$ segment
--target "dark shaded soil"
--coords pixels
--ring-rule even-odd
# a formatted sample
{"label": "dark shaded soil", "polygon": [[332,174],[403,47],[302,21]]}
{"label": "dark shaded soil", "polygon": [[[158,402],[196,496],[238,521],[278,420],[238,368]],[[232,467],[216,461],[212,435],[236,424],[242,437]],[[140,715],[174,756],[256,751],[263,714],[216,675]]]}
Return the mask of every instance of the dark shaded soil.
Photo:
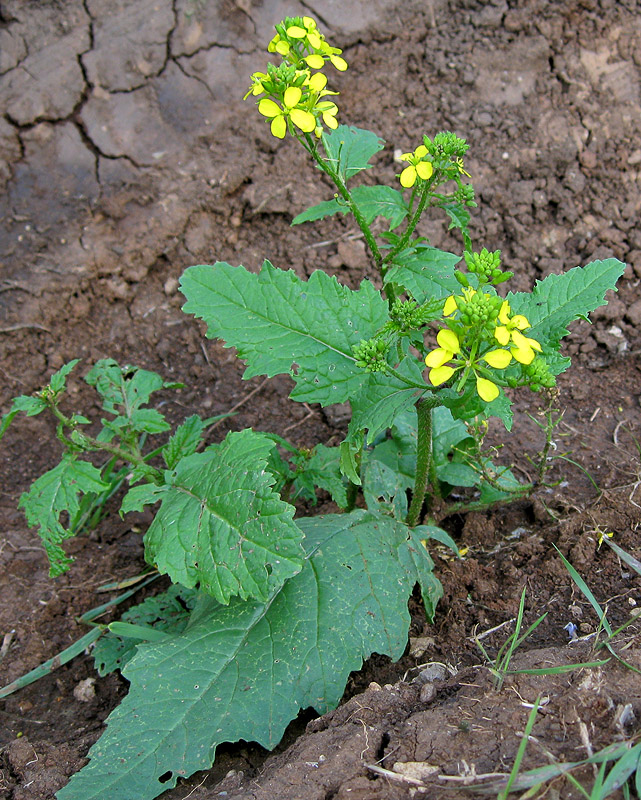
{"label": "dark shaded soil", "polygon": [[[0,324],[0,408],[5,412],[13,395],[33,393],[65,361],[81,356],[84,372],[98,358],[113,357],[185,382],[185,390],[164,398],[170,419],[238,410],[212,433],[212,441],[245,426],[278,432],[300,446],[339,442],[347,421],[334,410],[291,404],[287,379],[243,381],[233,353],[203,338],[199,325],[181,313],[177,279],[188,265],[223,260],[257,270],[264,257],[303,276],[321,267],[351,286],[369,274],[363,243],[345,218],[289,229],[293,215],[332,194],[291,141],[276,142],[251,106],[240,103],[251,72],[262,68],[271,26],[288,13],[313,13],[344,49],[351,69],[336,78],[342,121],[375,130],[388,142],[367,179],[390,183],[398,170],[393,152],[414,149],[423,134],[451,128],[471,144],[468,162],[481,204],[472,218],[476,245],[499,249],[516,276],[510,288],[528,290],[536,278],[611,255],[629,263],[617,295],[587,323],[576,325],[565,346],[575,365],[560,381],[559,409],[563,409],[550,476],[558,485],[512,507],[445,520],[467,554],[460,562],[437,550],[434,557],[446,593],[430,626],[415,607],[409,651],[397,666],[376,656],[349,682],[347,703],[321,719],[302,718],[292,725],[280,752],[268,758],[257,746],[238,744],[222,748],[213,770],[182,782],[166,798],[355,798],[462,797],[461,782],[443,779],[510,770],[533,701],[543,698],[523,768],[572,759],[639,732],[641,693],[638,675],[613,660],[603,667],[549,676],[515,675],[496,690],[473,636],[507,623],[482,641],[492,656],[512,630],[521,592],[527,587],[526,626],[547,611],[547,616],[513,657],[518,668],[553,666],[604,657],[592,649],[599,620],[566,572],[553,546],[569,558],[617,627],[641,605],[641,579],[598,540],[603,533],[638,558],[641,497],[641,329],[641,176],[641,18],[638,2],[527,0],[317,3],[193,0],[48,0],[0,2],[0,140],[1,223]],[[143,567],[141,532],[149,520],[108,518],[90,536],[69,543],[76,561],[69,574],[51,581],[44,553],[16,506],[22,491],[59,456],[50,422],[37,418],[17,421],[2,442],[0,454],[0,684],[4,685],[56,654],[87,631],[75,618],[106,599],[95,588],[138,573]],[[90,656],[83,656],[0,703],[0,796],[20,800],[51,798],[79,766],[127,685],[115,675],[96,682]],[[497,428],[493,433],[502,461],[526,469],[543,442],[539,428],[522,412],[509,439]],[[400,761],[438,767],[424,787],[398,778]],[[638,626],[631,625],[617,643],[628,663],[641,668]],[[422,230],[435,246],[457,247],[438,218]],[[434,661],[447,667],[433,685],[414,680]],[[80,408],[90,395],[75,376],[71,396]],[[577,792],[559,780],[549,795],[571,799]],[[537,415],[536,399],[518,397],[517,409]],[[567,623],[576,624],[581,641],[568,644]],[[588,785],[592,772],[577,775]]]}

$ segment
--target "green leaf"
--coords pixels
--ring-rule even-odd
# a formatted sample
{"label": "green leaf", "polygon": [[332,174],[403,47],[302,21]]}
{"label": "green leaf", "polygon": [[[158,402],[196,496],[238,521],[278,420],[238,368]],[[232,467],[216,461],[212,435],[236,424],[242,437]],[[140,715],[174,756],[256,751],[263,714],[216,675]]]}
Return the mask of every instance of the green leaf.
{"label": "green leaf", "polygon": [[162,453],[166,466],[170,469],[175,467],[180,458],[194,454],[201,441],[204,425],[203,421],[198,415],[194,414],[186,419],[176,430],[163,448]]}
{"label": "green leaf", "polygon": [[[399,226],[408,214],[409,210],[401,193],[391,187],[384,185],[369,186],[361,185],[351,190],[351,196],[369,225],[377,216],[382,216],[390,220],[390,231]],[[350,207],[341,199],[337,197],[332,200],[324,202],[312,207],[294,218],[292,225],[319,220],[339,212],[346,214],[350,213]]]}
{"label": "green leaf", "polygon": [[37,415],[47,408],[46,402],[39,397],[22,395],[15,398],[9,411],[2,418],[0,425],[0,440],[15,417],[19,413],[24,413],[28,416],[33,416]]}
{"label": "green leaf", "polygon": [[165,642],[141,644],[123,672],[131,684],[129,693],[108,720],[107,731],[90,752],[91,762],[58,793],[58,800],[149,800],[175,785],[178,779],[211,766],[216,748],[221,742],[245,739],[272,749],[280,740],[287,725],[301,708],[313,707],[322,714],[339,703],[348,677],[373,651],[398,659],[406,648],[409,620],[407,601],[417,581],[422,587],[429,618],[442,589],[433,575],[431,559],[418,538],[402,523],[361,511],[299,521],[305,535],[306,558],[303,570],[263,602],[234,600],[226,607],[202,594],[185,631]]}
{"label": "green leaf", "polygon": [[[364,430],[368,430],[367,443],[372,443],[378,434],[391,426],[399,414],[414,404],[421,395],[427,393],[427,385],[424,392],[400,380],[394,376],[389,376],[378,373],[368,373],[368,380],[361,391],[352,398],[352,416],[348,430],[348,440],[356,441]],[[419,384],[423,383],[421,363],[417,358],[409,356],[396,368],[399,373],[413,382]]]}
{"label": "green leaf", "polygon": [[[196,601],[197,594],[195,590],[174,584],[161,594],[148,598],[122,615],[121,621],[135,625],[148,626],[163,633],[179,634],[183,632],[189,620],[190,615]],[[100,676],[104,676],[118,669],[122,670],[135,654],[137,647],[144,639],[127,638],[109,632],[98,640],[93,651],[94,664]]]}
{"label": "green leaf", "polygon": [[315,271],[307,282],[298,278],[293,271],[277,270],[267,260],[258,275],[250,273],[243,267],[233,267],[223,262],[210,266],[189,267],[181,278],[181,290],[188,299],[183,310],[205,320],[208,325],[208,337],[225,339],[227,346],[236,346],[239,356],[247,361],[245,379],[260,375],[290,374],[296,384],[290,396],[299,402],[317,402],[323,405],[343,402],[352,397],[367,383],[368,373],[356,367],[352,347],[373,336],[388,319],[387,304],[369,281],[363,281],[358,291],[352,291],[322,271]]}
{"label": "green leaf", "polygon": [[404,519],[407,513],[407,490],[414,485],[416,465],[417,433],[416,413],[413,408],[403,412],[395,419],[388,436],[380,442],[371,450],[364,453],[362,470],[363,478],[363,491],[368,508],[373,509],[382,504],[382,508],[389,508],[397,519]]}
{"label": "green leaf", "polygon": [[447,230],[459,229],[467,233],[470,219],[470,214],[466,207],[460,203],[448,203],[440,206],[450,218],[450,224]]}
{"label": "green leaf", "polygon": [[339,507],[343,508],[347,506],[346,486],[340,468],[341,456],[339,447],[328,447],[322,444],[317,444],[311,453],[296,457],[292,460],[296,466],[295,478],[293,484],[295,495],[302,493],[315,502],[315,486],[328,492]]}
{"label": "green leaf", "polygon": [[460,558],[458,546],[449,533],[437,526],[431,525],[422,525],[414,527],[414,533],[425,541],[434,540],[450,548],[458,558],[459,556]]}
{"label": "green leaf", "polygon": [[50,562],[50,576],[55,577],[66,571],[73,560],[66,555],[59,543],[74,535],[73,531],[65,528],[60,521],[60,515],[65,511],[72,520],[79,509],[79,494],[93,492],[97,493],[108,489],[109,485],[101,480],[100,471],[88,462],[78,460],[74,455],[66,454],[56,467],[40,476],[32,485],[28,493],[22,495],[18,507],[23,509],[29,525],[37,526]]}
{"label": "green leaf", "polygon": [[275,479],[266,469],[267,460],[274,443],[267,437],[248,429],[240,432],[231,432],[222,443],[212,445],[204,451],[181,459],[173,470],[167,473],[161,506],[145,536],[145,559],[173,580],[191,588],[197,586],[225,605],[232,595],[265,599],[274,588],[300,570],[303,559],[300,530],[293,521],[294,507],[282,501],[272,489]]}
{"label": "green leaf", "polygon": [[385,142],[376,134],[370,131],[340,124],[335,130],[323,135],[322,139],[328,160],[332,163],[332,167],[340,174],[344,181],[348,180],[360,171],[370,167],[369,162],[370,158],[384,148]]}
{"label": "green leaf", "polygon": [[80,359],[74,359],[66,364],[59,370],[51,376],[49,383],[50,388],[56,393],[62,391],[66,386],[66,377],[74,368],[78,364]]}
{"label": "green leaf", "polygon": [[455,276],[455,267],[461,260],[460,256],[436,248],[425,246],[419,246],[402,251],[395,256],[393,264],[385,276],[386,283],[394,283],[404,287],[419,304],[436,299],[444,299],[449,295],[459,293],[461,288]]}
{"label": "green leaf", "polygon": [[568,334],[567,326],[573,321],[580,318],[586,318],[589,313],[605,303],[604,296],[607,289],[614,289],[625,268],[625,264],[614,258],[610,258],[603,261],[594,261],[584,267],[576,267],[561,275],[550,274],[542,281],[537,281],[532,293],[509,293],[507,297],[513,313],[525,315],[532,326],[526,332],[527,336],[537,339],[544,348],[556,349],[561,338]]}
{"label": "green leaf", "polygon": [[350,212],[349,206],[346,205],[344,201],[339,201],[337,197],[331,200],[325,201],[309,208],[305,211],[299,214],[291,221],[291,226],[308,222],[317,221],[340,212],[346,214]]}

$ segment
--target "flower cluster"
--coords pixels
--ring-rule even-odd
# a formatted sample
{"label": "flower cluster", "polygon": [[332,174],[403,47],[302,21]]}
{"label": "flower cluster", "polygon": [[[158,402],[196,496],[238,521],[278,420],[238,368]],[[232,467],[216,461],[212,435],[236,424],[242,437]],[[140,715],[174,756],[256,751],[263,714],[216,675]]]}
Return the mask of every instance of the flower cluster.
{"label": "flower cluster", "polygon": [[382,339],[375,339],[363,340],[357,345],[352,348],[356,366],[371,372],[385,372],[389,368],[385,357],[390,345]]}
{"label": "flower cluster", "polygon": [[[433,140],[427,136],[423,136],[423,143],[412,152],[402,154],[399,160],[408,162],[409,166],[404,168],[399,177],[401,185],[405,188],[413,188],[418,179],[425,181],[435,176],[437,184],[446,182],[450,180],[456,180],[459,190],[463,188],[460,178],[461,174],[470,177],[464,166],[463,156],[470,146],[462,139],[447,131],[436,135]],[[473,198],[473,191],[465,191],[463,201],[467,205],[475,205]]]}
{"label": "flower cluster", "polygon": [[319,31],[316,22],[310,17],[288,17],[276,26],[277,33],[268,45],[268,52],[278,54],[283,60],[279,67],[269,63],[266,73],[257,72],[252,75],[252,84],[244,97],[265,95],[258,101],[258,112],[271,121],[271,133],[282,140],[288,132],[295,134],[297,129],[306,134],[314,132],[318,136],[322,135],[323,125],[332,130],[339,126],[336,117],[338,109],[334,102],[325,98],[339,93],[327,90],[327,76],[321,72],[311,72],[323,68],[327,60],[339,71],[347,70],[347,64],[341,56],[341,50],[330,45]]}
{"label": "flower cluster", "polygon": [[513,273],[501,270],[501,250],[490,252],[484,247],[480,253],[472,252],[465,252],[464,257],[468,270],[477,276],[480,285],[488,283],[493,285],[497,285],[513,277]]}
{"label": "flower cluster", "polygon": [[505,370],[514,360],[526,368],[523,372],[524,379],[535,391],[548,385],[553,378],[543,358],[537,359],[537,367],[528,367],[535,360],[535,352],[541,352],[541,344],[535,339],[527,337],[521,332],[531,327],[526,317],[518,314],[513,316],[508,302],[493,294],[482,292],[468,287],[464,289],[461,295],[450,295],[443,305],[443,314],[447,327],[441,329],[437,335],[438,347],[426,354],[425,363],[430,369],[428,376],[431,385],[439,386],[447,382],[458,372],[460,376],[456,386],[456,391],[461,391],[471,375],[475,378],[477,394],[486,402],[491,402],[499,396],[499,384],[507,385],[508,381],[496,375],[495,370]]}

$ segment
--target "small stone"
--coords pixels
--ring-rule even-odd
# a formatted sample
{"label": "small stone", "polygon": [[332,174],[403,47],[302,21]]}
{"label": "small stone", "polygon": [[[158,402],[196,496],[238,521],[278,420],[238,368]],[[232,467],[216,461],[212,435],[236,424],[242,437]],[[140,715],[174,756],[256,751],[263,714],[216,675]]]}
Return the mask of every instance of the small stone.
{"label": "small stone", "polygon": [[174,295],[177,291],[179,286],[179,281],[174,277],[169,277],[165,282],[163,287],[165,295],[170,296]]}
{"label": "small stone", "polygon": [[90,677],[79,682],[74,688],[73,693],[74,698],[80,702],[91,702],[95,697],[95,690],[94,686],[96,678]]}
{"label": "small stone", "polygon": [[426,704],[432,702],[436,695],[436,689],[433,683],[428,683],[422,686],[419,697],[420,702]]}
{"label": "small stone", "polygon": [[641,300],[637,300],[637,301],[627,308],[625,312],[625,319],[629,322],[635,326],[641,326]]}

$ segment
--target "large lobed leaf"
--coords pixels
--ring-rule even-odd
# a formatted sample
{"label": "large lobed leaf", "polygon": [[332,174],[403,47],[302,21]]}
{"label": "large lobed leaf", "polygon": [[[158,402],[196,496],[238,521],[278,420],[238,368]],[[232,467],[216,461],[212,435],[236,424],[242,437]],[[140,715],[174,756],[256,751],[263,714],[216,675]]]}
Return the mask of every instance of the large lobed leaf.
{"label": "large lobed leaf", "polygon": [[393,263],[386,275],[386,282],[397,284],[406,289],[419,304],[433,300],[444,299],[449,295],[459,293],[461,288],[455,276],[455,267],[461,260],[460,256],[433,247],[421,245],[402,251],[395,256]]}
{"label": "large lobed leaf", "polygon": [[83,493],[103,491],[110,487],[101,480],[100,471],[89,463],[78,459],[74,455],[66,454],[58,465],[41,476],[33,483],[29,491],[21,496],[18,507],[23,508],[29,525],[37,526],[50,562],[50,576],[55,577],[66,571],[73,560],[67,556],[61,546],[62,541],[74,535],[73,531],[65,528],[59,519],[64,512],[72,520],[80,508],[79,495]]}
{"label": "large lobed leaf", "polygon": [[90,752],[91,762],[58,793],[58,800],[149,800],[174,785],[179,777],[210,767],[218,744],[242,739],[273,748],[299,709],[312,706],[321,714],[339,703],[349,672],[360,667],[364,658],[377,651],[399,659],[406,645],[409,621],[407,602],[416,581],[421,584],[427,612],[431,618],[442,588],[432,573],[432,563],[418,536],[400,522],[358,510],[350,514],[304,519],[299,523],[305,534],[306,561],[303,570],[263,603],[234,600],[226,607],[203,594],[185,631],[163,642],[142,644],[123,672],[131,684],[129,694],[108,719],[107,731]]}
{"label": "large lobed leaf", "polygon": [[267,470],[267,461],[274,444],[269,438],[249,429],[239,432],[231,432],[222,443],[212,445],[203,452],[183,457],[172,471],[167,471],[164,486],[144,485],[132,489],[123,502],[122,511],[139,510],[146,504],[163,501],[145,536],[145,558],[173,580],[189,588],[197,587],[226,605],[233,595],[266,599],[275,588],[301,569],[303,559],[300,528],[293,522],[294,507],[283,501],[272,488],[276,478]]}
{"label": "large lobed leaf", "polygon": [[246,379],[259,375],[290,374],[296,385],[290,397],[301,402],[317,402],[323,405],[343,402],[354,396],[367,381],[367,373],[356,367],[352,347],[373,336],[388,319],[387,305],[370,281],[363,281],[359,290],[353,291],[322,271],[315,271],[307,282],[298,278],[293,271],[277,270],[266,260],[258,276],[241,267],[233,267],[223,261],[211,266],[195,266],[187,269],[181,279],[181,289],[187,299],[183,310],[205,320],[208,325],[208,337],[224,339],[228,346],[236,347],[239,356],[247,361]]}
{"label": "large lobed leaf", "polygon": [[532,327],[527,331],[527,335],[537,339],[543,346],[555,348],[562,337],[568,334],[567,325],[578,318],[586,318],[589,313],[606,302],[604,296],[607,289],[614,289],[625,268],[625,264],[614,258],[610,258],[603,261],[594,261],[583,267],[576,267],[560,275],[552,274],[537,282],[532,293],[511,293],[507,295],[512,311],[526,316]]}

